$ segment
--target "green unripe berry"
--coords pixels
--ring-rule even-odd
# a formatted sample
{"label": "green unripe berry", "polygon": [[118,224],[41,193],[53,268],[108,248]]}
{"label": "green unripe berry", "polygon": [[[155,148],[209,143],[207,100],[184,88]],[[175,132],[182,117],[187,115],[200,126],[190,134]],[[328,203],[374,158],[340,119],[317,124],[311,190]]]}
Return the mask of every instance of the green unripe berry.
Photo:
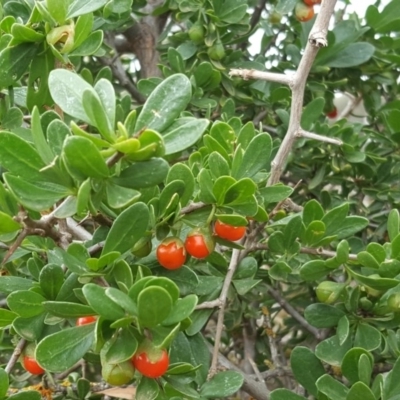
{"label": "green unripe berry", "polygon": [[109,384],[115,386],[120,386],[128,383],[132,380],[134,376],[135,370],[130,361],[126,361],[121,363],[115,364],[106,364],[102,366],[102,376],[105,381]]}
{"label": "green unripe berry", "polygon": [[345,285],[343,284],[338,283],[330,281],[325,281],[320,283],[316,289],[316,295],[319,301],[326,304],[332,304],[338,299],[345,287]]}
{"label": "green unripe berry", "polygon": [[204,39],[204,33],[205,33],[203,24],[199,21],[198,21],[194,24],[193,24],[188,33],[190,40],[196,44],[200,44],[203,43]]}
{"label": "green unripe berry", "polygon": [[225,50],[223,45],[221,41],[218,39],[214,44],[214,45],[209,48],[207,52],[210,58],[210,59],[218,61],[222,60],[225,56]]}

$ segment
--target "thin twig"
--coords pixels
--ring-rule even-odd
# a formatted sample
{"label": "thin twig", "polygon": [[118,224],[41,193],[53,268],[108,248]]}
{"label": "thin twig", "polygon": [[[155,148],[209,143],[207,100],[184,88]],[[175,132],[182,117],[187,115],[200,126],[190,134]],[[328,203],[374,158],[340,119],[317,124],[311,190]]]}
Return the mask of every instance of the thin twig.
{"label": "thin twig", "polygon": [[21,339],[18,343],[14,350],[12,355],[9,360],[5,368],[5,372],[9,375],[18,360],[26,344],[27,343],[25,339]]}
{"label": "thin twig", "polygon": [[220,345],[224,322],[225,309],[227,298],[228,291],[234,274],[236,270],[240,260],[241,252],[237,249],[233,249],[230,262],[228,269],[221,292],[219,299],[220,303],[220,307],[218,315],[216,330],[214,341],[214,347],[212,360],[211,365],[208,376],[208,380],[209,379],[214,376],[217,371],[218,356],[220,348]]}
{"label": "thin twig", "polygon": [[278,291],[272,288],[268,288],[268,292],[279,304],[284,310],[296,320],[299,324],[314,336],[318,340],[322,339],[322,333],[316,328],[309,324],[301,314],[289,303],[288,303]]}
{"label": "thin twig", "polygon": [[297,137],[306,138],[315,140],[340,146],[344,143],[340,140],[335,138],[331,138],[326,136],[321,135],[310,132],[305,131],[301,129],[297,132]]}
{"label": "thin twig", "polygon": [[256,70],[252,69],[251,70],[238,68],[240,69],[234,68],[230,70],[229,74],[232,78],[234,76],[243,78],[243,80],[247,80],[251,79],[262,80],[279,83],[292,87],[294,78],[294,74],[293,76],[280,73],[276,73],[261,71]]}

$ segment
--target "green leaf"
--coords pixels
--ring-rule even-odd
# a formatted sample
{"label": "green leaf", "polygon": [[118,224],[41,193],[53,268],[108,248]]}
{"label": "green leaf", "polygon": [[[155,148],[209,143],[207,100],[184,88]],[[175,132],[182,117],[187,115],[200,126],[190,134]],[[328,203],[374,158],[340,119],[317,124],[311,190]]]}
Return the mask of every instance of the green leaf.
{"label": "green leaf", "polygon": [[17,231],[21,229],[21,225],[17,222],[11,217],[7,214],[3,212],[0,211],[0,235],[1,235]]}
{"label": "green leaf", "polygon": [[259,280],[250,278],[246,278],[246,279],[235,280],[234,279],[233,284],[238,294],[238,295],[243,296],[260,283],[263,281]]}
{"label": "green leaf", "polygon": [[392,399],[394,400],[398,396],[400,388],[400,381],[398,378],[400,371],[400,358],[397,358],[397,359],[392,369],[388,374],[384,382],[383,394],[384,398],[388,399]]}
{"label": "green leaf", "polygon": [[379,269],[380,265],[377,261],[369,252],[365,251],[362,251],[357,254],[357,259],[360,264],[368,268],[377,269]]}
{"label": "green leaf", "polygon": [[132,164],[127,168],[124,169],[118,177],[113,177],[112,179],[115,184],[132,189],[142,189],[152,187],[163,182],[168,173],[169,165],[163,158],[153,158],[147,161],[136,162]]}
{"label": "green leaf", "polygon": [[168,278],[164,277],[154,277],[154,278],[145,283],[144,287],[155,286],[161,287],[165,289],[171,297],[172,299],[173,304],[175,304],[178,299],[179,299],[180,293],[179,287],[177,285],[174,281]]}
{"label": "green leaf", "polygon": [[315,350],[315,354],[320,360],[325,362],[331,365],[340,366],[344,357],[347,352],[352,346],[352,342],[350,336],[344,343],[340,344],[338,336],[334,335],[325,340],[321,342],[317,345]]}
{"label": "green leaf", "polygon": [[98,51],[100,47],[103,42],[103,38],[104,34],[102,30],[96,30],[89,35],[79,46],[75,46],[73,51],[69,53],[72,56],[82,56],[80,57],[92,55]]}
{"label": "green leaf", "polygon": [[306,226],[307,226],[316,220],[320,220],[322,219],[324,215],[324,211],[321,205],[314,199],[312,199],[305,204],[303,211],[303,221]]}
{"label": "green leaf", "polygon": [[49,86],[51,95],[53,99],[61,108],[65,112],[73,117],[90,124],[92,123],[84,110],[83,101],[83,94],[85,90],[89,90],[95,93],[94,89],[85,80],[75,73],[72,72],[65,69],[56,69],[50,72],[49,79]]}
{"label": "green leaf", "polygon": [[375,47],[371,44],[366,42],[349,43],[344,49],[338,52],[332,57],[330,61],[326,62],[326,66],[334,68],[348,68],[352,67],[357,66],[366,62],[372,57],[375,51]]}
{"label": "green leaf", "polygon": [[49,335],[39,342],[36,348],[35,355],[38,362],[43,368],[51,372],[61,372],[65,371],[71,367],[82,358],[91,347],[94,341],[94,328],[92,324],[82,326],[64,329],[63,330]]}
{"label": "green leaf", "polygon": [[321,362],[314,354],[311,350],[305,347],[301,346],[296,346],[292,352],[290,358],[290,362],[293,373],[297,381],[311,394],[316,397],[318,393],[318,390],[316,386],[316,382],[321,376],[325,374],[325,370]]}
{"label": "green leaf", "polygon": [[[108,204],[113,208],[117,209],[127,207],[140,198],[141,194],[140,192],[134,189],[127,188],[116,185],[111,181],[108,181],[106,186],[107,198]],[[90,181],[87,187],[91,188]]]}
{"label": "green leaf", "polygon": [[165,155],[168,155],[180,152],[194,145],[198,141],[199,141],[208,126],[209,120],[190,117],[184,117],[173,121],[172,124],[168,125],[168,129],[160,131],[163,137],[165,146]]}
{"label": "green leaf", "polygon": [[107,288],[105,293],[108,297],[122,308],[128,313],[132,315],[136,315],[137,313],[137,309],[136,305],[130,297],[126,294],[119,290],[115,288],[109,287],[111,288]]}
{"label": "green leaf", "polygon": [[42,303],[46,300],[44,297],[38,293],[32,291],[26,290],[19,290],[10,294],[7,298],[7,303],[11,311],[15,312],[22,317],[27,318],[33,317],[42,313],[44,310]]}
{"label": "green leaf", "polygon": [[391,241],[393,241],[395,237],[399,234],[400,230],[400,215],[398,210],[396,209],[392,209],[388,215],[387,228],[390,240]]}
{"label": "green leaf", "polygon": [[375,396],[369,387],[362,382],[357,382],[351,387],[347,396],[346,400],[376,400]]}
{"label": "green leaf", "polygon": [[270,400],[306,400],[306,398],[295,393],[287,389],[277,389],[270,393]]}
{"label": "green leaf", "polygon": [[342,345],[347,339],[350,333],[350,324],[348,318],[345,316],[344,316],[339,320],[337,328],[337,335],[339,339],[340,344]]}
{"label": "green leaf", "polygon": [[264,203],[267,204],[279,202],[284,200],[289,197],[292,193],[293,192],[293,188],[281,184],[277,184],[273,186],[269,186],[260,189],[260,193],[261,195],[264,199]]}
{"label": "green leaf", "polygon": [[180,202],[183,207],[189,202],[192,197],[194,190],[195,186],[195,182],[193,174],[189,167],[187,165],[180,163],[175,163],[169,170],[168,174],[166,178],[166,185],[175,180],[179,180],[185,182],[185,187],[184,191],[180,196]]}
{"label": "green leaf", "polygon": [[173,307],[171,312],[168,317],[161,323],[166,326],[175,324],[182,321],[186,318],[190,317],[196,306],[198,302],[198,297],[193,294],[177,300]]}
{"label": "green leaf", "polygon": [[304,242],[304,244],[311,245],[318,243],[325,235],[325,224],[321,221],[314,220],[307,227],[302,238]]}
{"label": "green leaf", "polygon": [[376,290],[383,291],[393,288],[399,284],[399,280],[395,279],[386,278],[382,278],[377,274],[366,276],[362,275],[350,270],[353,277],[359,282]]}
{"label": "green leaf", "polygon": [[310,130],[314,124],[319,118],[322,114],[324,109],[325,103],[325,99],[321,97],[317,97],[310,102],[304,109],[301,118],[301,127],[305,130]]}
{"label": "green leaf", "polygon": [[271,155],[272,147],[272,140],[269,134],[265,133],[261,133],[254,137],[251,141],[246,149],[241,163],[236,171],[232,171],[232,176],[237,179],[245,178],[246,177],[251,178],[262,169],[266,169],[269,164]]}
{"label": "green leaf", "polygon": [[54,155],[48,143],[47,142],[43,132],[40,119],[40,115],[37,107],[34,107],[32,113],[32,120],[31,124],[32,130],[32,135],[35,146],[44,163],[49,165],[53,161]]}
{"label": "green leaf", "polygon": [[149,222],[149,211],[147,206],[143,203],[136,203],[125,210],[116,218],[107,236],[102,253],[104,255],[110,252],[117,251],[121,253],[121,254],[132,248],[140,238],[144,236]]}
{"label": "green leaf", "polygon": [[20,277],[12,276],[0,276],[0,293],[7,294],[13,293],[14,291],[21,290],[28,290],[33,286],[33,282],[32,280]]}
{"label": "green leaf", "polygon": [[89,306],[77,303],[68,302],[64,301],[47,301],[43,303],[44,310],[55,316],[63,318],[78,318],[84,316],[91,316],[95,314],[94,310]]}
{"label": "green leaf", "polygon": [[285,243],[285,247],[288,252],[289,250],[295,241],[301,234],[302,229],[303,227],[302,223],[302,219],[300,215],[298,215],[291,219],[290,220],[286,226],[283,232]]}
{"label": "green leaf", "polygon": [[214,151],[209,155],[209,156],[208,160],[209,168],[215,179],[221,178],[221,177],[230,175],[230,168],[228,163],[218,152]]}
{"label": "green leaf", "polygon": [[358,369],[360,357],[365,355],[370,366],[373,366],[374,362],[373,356],[366,350],[358,347],[354,347],[347,352],[342,361],[341,367],[343,375],[349,380],[352,385],[358,381],[359,381],[359,373]]}
{"label": "green leaf", "polygon": [[7,326],[12,324],[15,318],[19,316],[15,313],[9,310],[2,308],[0,308],[0,328],[3,328]]}
{"label": "green leaf", "polygon": [[35,181],[32,183],[24,179],[12,175],[6,172],[3,177],[7,185],[18,201],[23,205],[31,210],[40,211],[46,210],[53,206],[59,200],[71,194],[70,190],[64,187],[54,183],[48,182]]}
{"label": "green leaf", "polygon": [[325,374],[317,380],[316,385],[319,391],[324,394],[330,399],[339,400],[346,400],[349,389],[344,385],[331,376],[327,374]]}
{"label": "green leaf", "polygon": [[38,49],[37,45],[30,43],[23,43],[16,46],[8,47],[0,52],[0,88],[11,86],[24,74],[30,63],[35,56]]}
{"label": "green leaf", "polygon": [[9,380],[8,375],[3,368],[0,368],[0,398],[2,398],[6,397],[9,385]]}
{"label": "green leaf", "polygon": [[113,142],[115,134],[112,127],[105,110],[96,92],[91,88],[90,89],[84,90],[82,94],[82,101],[84,110],[90,121],[91,125],[95,126],[106,140]]}
{"label": "green leaf", "polygon": [[321,220],[325,224],[326,228],[326,235],[333,235],[340,230],[347,215],[349,207],[349,203],[344,203],[339,206],[331,210],[324,215]]}
{"label": "green leaf", "polygon": [[380,346],[382,338],[380,331],[374,327],[368,324],[364,323],[359,323],[356,332],[354,340],[354,346],[358,347],[363,348],[369,351],[372,351],[376,349]]}
{"label": "green leaf", "polygon": [[247,200],[253,196],[255,192],[256,188],[254,181],[249,178],[243,178],[231,186],[226,192],[224,200],[224,204],[231,205],[239,204]]}
{"label": "green leaf", "polygon": [[304,311],[304,315],[307,321],[312,325],[318,328],[328,328],[336,326],[341,318],[346,314],[343,311],[336,307],[326,304],[322,304],[316,303],[308,306]]}
{"label": "green leaf", "polygon": [[90,283],[85,285],[82,289],[84,295],[88,303],[98,315],[100,315],[106,319],[111,320],[116,320],[125,317],[125,313],[122,307],[121,307],[108,297],[105,292],[105,288],[104,288],[92,283]]}
{"label": "green leaf", "polygon": [[154,89],[144,105],[141,112],[138,117],[135,129],[137,132],[145,128],[153,129],[161,133],[173,123],[185,109],[191,98],[191,84],[189,79],[183,74],[175,74],[166,79]]}
{"label": "green leaf", "polygon": [[92,32],[93,22],[93,14],[91,13],[90,13],[79,16],[76,22],[75,27],[74,44],[74,48],[76,48],[81,45],[90,34]]}
{"label": "green leaf", "polygon": [[110,123],[112,129],[114,129],[115,125],[116,101],[114,88],[111,82],[107,79],[101,78],[95,84],[94,88],[100,99],[102,105],[107,115],[108,120]]}
{"label": "green leaf", "polygon": [[362,354],[358,362],[358,370],[359,380],[367,385],[369,385],[371,381],[371,375],[373,370],[373,366],[370,362],[370,360],[368,356],[364,354]]}
{"label": "green leaf", "polygon": [[70,2],[69,0],[60,2],[57,0],[46,0],[47,9],[52,17],[59,25],[63,25],[66,19],[68,8]]}
{"label": "green leaf", "polygon": [[338,236],[338,239],[341,239],[346,238],[362,230],[368,226],[369,222],[367,218],[356,216],[349,216],[345,218],[345,219],[342,223],[341,227],[336,230],[335,234],[339,235]]}
{"label": "green leaf", "polygon": [[68,9],[68,13],[66,18],[69,19],[85,14],[87,14],[97,10],[102,7],[106,4],[108,0],[73,0],[71,4],[69,5]]}
{"label": "green leaf", "polygon": [[171,312],[172,308],[172,299],[168,292],[163,288],[155,286],[150,286],[141,291],[138,297],[138,319],[139,323],[142,327],[151,328],[156,326],[165,320]]}
{"label": "green leaf", "polygon": [[10,172],[16,175],[24,178],[31,179],[39,176],[39,170],[45,166],[45,164],[35,149],[23,139],[11,132],[1,131],[0,134],[0,165],[7,169]]}
{"label": "green leaf", "polygon": [[244,380],[243,375],[238,372],[234,371],[222,371],[215,375],[200,388],[200,393],[203,397],[210,398],[215,398],[232,396],[234,394],[242,387]]}
{"label": "green leaf", "polygon": [[33,342],[37,340],[42,337],[42,333],[45,326],[44,322],[45,318],[45,314],[43,313],[33,317],[27,318],[20,317],[16,318],[13,322],[13,328],[17,333],[20,336],[28,341]]}
{"label": "green leaf", "polygon": [[103,363],[117,364],[131,359],[137,350],[138,344],[132,329],[128,328],[123,328],[118,331],[104,346],[102,350],[102,357]]}
{"label": "green leaf", "polygon": [[63,148],[63,156],[68,168],[70,169],[72,173],[83,180],[89,177],[98,179],[107,178],[109,175],[109,169],[106,164],[98,149],[90,140],[83,137],[75,136],[70,136],[65,140]]}
{"label": "green leaf", "polygon": [[157,397],[160,391],[159,386],[156,381],[156,380],[142,376],[138,385],[136,389],[135,400],[155,400]]}
{"label": "green leaf", "polygon": [[55,300],[63,284],[64,280],[64,272],[61,266],[56,264],[49,264],[42,268],[40,273],[39,280],[40,286],[44,295],[45,295],[47,299],[51,300]]}

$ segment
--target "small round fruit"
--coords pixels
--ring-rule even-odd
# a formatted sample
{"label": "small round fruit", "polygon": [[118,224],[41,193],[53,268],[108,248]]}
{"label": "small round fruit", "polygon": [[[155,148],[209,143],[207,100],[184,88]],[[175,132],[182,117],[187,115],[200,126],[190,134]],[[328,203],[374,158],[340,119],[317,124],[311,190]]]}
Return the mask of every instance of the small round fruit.
{"label": "small round fruit", "polygon": [[311,6],[321,4],[322,0],[303,0],[303,1],[306,5]]}
{"label": "small round fruit", "polygon": [[337,117],[338,115],[338,111],[336,107],[334,107],[331,111],[327,112],[326,115],[328,118],[333,119]]}
{"label": "small round fruit", "polygon": [[212,47],[211,45],[211,47],[207,50],[208,56],[209,54],[210,59],[218,61],[222,60],[225,56],[225,51],[224,47],[222,43],[218,38],[217,40]]}
{"label": "small round fruit", "polygon": [[314,11],[313,7],[308,6],[303,3],[300,2],[296,4],[295,11],[295,15],[297,19],[301,22],[306,22],[310,20],[314,17]]}
{"label": "small round fruit", "polygon": [[172,270],[179,269],[184,263],[186,259],[186,251],[183,242],[179,238],[173,237],[169,237],[164,239],[158,247],[156,253],[157,259],[161,266],[167,269]]}
{"label": "small round fruit", "polygon": [[116,364],[106,364],[102,366],[102,376],[105,381],[109,384],[113,386],[120,386],[129,383],[133,378],[135,373],[135,369],[130,361],[126,361]]}
{"label": "small round fruit", "polygon": [[245,235],[246,231],[246,226],[234,226],[227,224],[224,223],[218,220],[215,223],[214,227],[214,231],[216,235],[223,239],[225,239],[231,241],[235,241],[239,240]]}
{"label": "small round fruit", "polygon": [[96,322],[97,318],[94,316],[85,316],[87,317],[82,317],[78,318],[76,322],[76,326],[80,326],[93,323]]}
{"label": "small round fruit", "polygon": [[139,350],[133,357],[131,361],[134,367],[144,376],[150,378],[157,378],[163,375],[167,371],[169,364],[169,357],[167,351],[164,349],[158,351],[154,350],[151,352],[152,354]]}
{"label": "small round fruit", "polygon": [[210,236],[205,234],[200,229],[195,229],[189,233],[185,241],[185,247],[187,252],[192,256],[196,258],[202,259],[208,257],[214,249],[214,242]]}
{"label": "small round fruit", "polygon": [[329,281],[322,281],[316,289],[316,295],[318,299],[321,303],[330,304],[334,303],[338,299],[345,288],[345,284]]}
{"label": "small round fruit", "polygon": [[27,355],[26,354],[23,358],[23,365],[25,369],[29,372],[34,375],[39,375],[44,373],[46,371],[37,363],[36,359]]}
{"label": "small round fruit", "polygon": [[151,239],[149,240],[141,240],[136,244],[132,250],[132,254],[139,258],[143,258],[148,256],[151,253],[152,249],[152,244]]}
{"label": "small round fruit", "polygon": [[196,44],[200,44],[203,43],[204,39],[204,32],[205,34],[203,23],[202,25],[201,21],[197,21],[197,22],[193,24],[188,33],[190,40]]}

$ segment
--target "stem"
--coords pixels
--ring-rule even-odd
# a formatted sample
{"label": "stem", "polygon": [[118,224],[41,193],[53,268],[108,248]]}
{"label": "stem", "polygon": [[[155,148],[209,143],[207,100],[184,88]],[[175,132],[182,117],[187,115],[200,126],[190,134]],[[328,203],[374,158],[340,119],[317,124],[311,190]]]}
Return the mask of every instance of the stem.
{"label": "stem", "polygon": [[21,339],[15,348],[13,353],[7,364],[5,368],[5,372],[9,375],[11,371],[18,360],[26,344],[27,343],[25,339]]}
{"label": "stem", "polygon": [[222,289],[219,299],[220,305],[220,309],[218,313],[218,317],[215,337],[213,355],[211,365],[208,376],[208,379],[210,379],[214,376],[217,371],[218,358],[221,339],[223,328],[224,318],[224,314],[227,298],[228,291],[234,274],[236,270],[239,263],[241,254],[240,250],[234,249],[232,252],[231,258],[227,273]]}

